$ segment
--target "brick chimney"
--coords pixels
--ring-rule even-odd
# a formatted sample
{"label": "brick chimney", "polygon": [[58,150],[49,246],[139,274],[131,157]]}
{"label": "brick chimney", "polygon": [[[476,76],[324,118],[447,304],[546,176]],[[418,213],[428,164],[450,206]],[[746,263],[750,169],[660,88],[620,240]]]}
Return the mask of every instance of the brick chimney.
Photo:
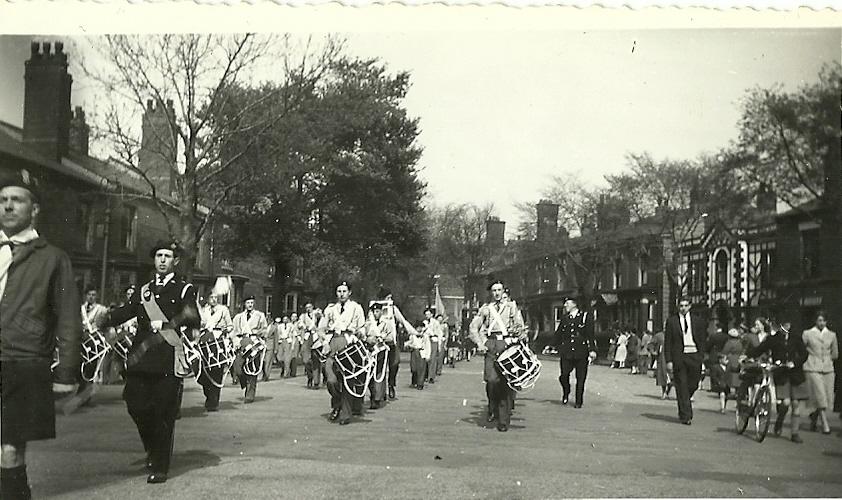
{"label": "brick chimney", "polygon": [[177,145],[174,127],[175,121],[175,113],[172,100],[167,100],[166,103],[149,99],[142,120],[142,137],[141,148],[138,154],[138,168],[145,172],[155,186],[158,195],[171,196],[175,188],[173,172],[176,168]]}
{"label": "brick chimney", "polygon": [[630,212],[628,207],[623,201],[601,194],[597,209],[597,216],[596,227],[600,230],[611,230],[629,224],[630,220]]}
{"label": "brick chimney", "polygon": [[45,43],[32,42],[30,59],[25,62],[25,85],[23,139],[25,145],[51,159],[59,160],[67,154],[69,142],[70,110],[70,101],[72,78],[68,73],[67,55],[63,51],[63,42]]}
{"label": "brick chimney", "polygon": [[70,120],[69,137],[69,149],[82,155],[87,156],[89,151],[89,138],[90,128],[86,123],[84,110],[80,106],[76,106]]}
{"label": "brick chimney", "polygon": [[503,248],[505,241],[505,222],[499,220],[499,218],[491,216],[486,221],[486,245],[491,248]]}
{"label": "brick chimney", "polygon": [[557,235],[558,229],[558,219],[559,205],[547,200],[541,200],[536,206],[537,217],[536,238],[538,242],[542,242],[551,241]]}

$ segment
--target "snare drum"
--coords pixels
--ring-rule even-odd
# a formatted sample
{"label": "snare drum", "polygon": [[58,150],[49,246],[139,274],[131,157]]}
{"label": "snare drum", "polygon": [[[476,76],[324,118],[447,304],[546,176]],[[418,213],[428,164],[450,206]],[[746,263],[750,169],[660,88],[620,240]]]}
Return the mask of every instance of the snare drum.
{"label": "snare drum", "polygon": [[375,382],[379,383],[383,381],[385,377],[387,369],[388,361],[389,346],[382,344],[376,344],[369,348],[372,361],[372,376]]}
{"label": "snare drum", "polygon": [[516,391],[521,391],[529,389],[533,387],[539,377],[541,369],[541,363],[537,356],[523,343],[515,343],[506,348],[496,359],[496,363],[510,388]]}
{"label": "snare drum", "polygon": [[325,344],[321,338],[315,340],[311,347],[311,359],[317,359],[319,363],[324,363],[329,355],[325,351],[324,353]]}
{"label": "snare drum", "polygon": [[[105,338],[98,330],[87,336],[82,342],[81,359],[82,357],[81,372],[82,378],[86,381],[90,382],[96,379],[103,360],[110,347]],[[93,367],[93,371],[91,373],[91,367]],[[90,376],[86,373],[90,371]]]}
{"label": "snare drum", "polygon": [[343,375],[343,381],[347,390],[355,397],[363,397],[372,375],[373,369],[373,359],[362,342],[357,341],[349,344],[335,355],[334,361]]}
{"label": "snare drum", "polygon": [[244,348],[243,357],[243,372],[247,375],[252,376],[256,376],[260,374],[262,369],[266,348],[265,341],[261,339],[257,338]]}
{"label": "snare drum", "polygon": [[235,357],[235,353],[232,345],[225,336],[220,338],[201,343],[196,346],[199,353],[203,369],[212,369],[221,367],[226,368],[232,363]]}

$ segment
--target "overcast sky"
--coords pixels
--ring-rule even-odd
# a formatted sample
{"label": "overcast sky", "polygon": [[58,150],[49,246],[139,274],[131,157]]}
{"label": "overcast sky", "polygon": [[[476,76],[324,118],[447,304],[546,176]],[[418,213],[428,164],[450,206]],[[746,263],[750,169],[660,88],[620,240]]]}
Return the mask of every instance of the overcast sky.
{"label": "overcast sky", "polygon": [[[347,51],[353,55],[381,58],[390,69],[410,71],[412,86],[405,103],[410,115],[420,118],[422,132],[418,141],[425,151],[420,163],[432,203],[495,201],[498,215],[507,222],[507,237],[514,237],[517,216],[512,204],[518,201],[538,201],[542,187],[553,173],[578,172],[588,182],[598,184],[605,174],[623,170],[625,153],[649,151],[655,157],[689,158],[723,147],[736,136],[740,99],[748,88],[779,83],[790,89],[815,78],[822,64],[840,60],[840,30],[742,30],[470,32],[436,32],[347,34]],[[0,119],[19,125],[22,121],[23,63],[29,54],[29,38],[0,37]],[[74,75],[74,104],[84,104],[97,96],[84,95],[81,75]]]}

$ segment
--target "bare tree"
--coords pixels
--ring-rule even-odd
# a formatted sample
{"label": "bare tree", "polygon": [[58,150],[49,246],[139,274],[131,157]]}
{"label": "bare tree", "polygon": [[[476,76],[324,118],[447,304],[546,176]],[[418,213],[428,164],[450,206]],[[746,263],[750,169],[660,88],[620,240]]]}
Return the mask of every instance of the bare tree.
{"label": "bare tree", "polygon": [[[184,247],[186,269],[192,273],[197,245],[210,221],[232,193],[250,177],[248,171],[230,175],[238,160],[255,146],[255,142],[239,141],[234,149],[226,138],[251,133],[255,138],[281,120],[305,98],[320,79],[327,66],[341,50],[341,43],[329,38],[317,51],[309,40],[297,47],[289,37],[260,36],[252,34],[210,35],[189,34],[181,35],[166,34],[150,36],[107,36],[90,42],[95,54],[82,64],[86,76],[109,97],[103,104],[106,109],[96,131],[106,150],[118,160],[141,187],[142,196],[153,201],[165,220],[169,234]],[[281,81],[272,92],[253,93],[255,99],[242,103],[238,113],[221,113],[229,104],[229,89],[256,86],[263,80]],[[272,100],[272,113],[251,113]],[[243,118],[261,116],[256,122]]]}

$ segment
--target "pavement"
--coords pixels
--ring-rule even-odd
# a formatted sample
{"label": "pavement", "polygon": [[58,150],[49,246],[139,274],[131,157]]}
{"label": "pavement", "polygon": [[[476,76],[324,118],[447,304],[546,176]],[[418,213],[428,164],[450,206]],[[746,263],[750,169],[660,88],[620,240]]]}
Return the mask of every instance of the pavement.
{"label": "pavement", "polygon": [[509,432],[501,433],[485,421],[486,406],[481,357],[446,368],[437,382],[421,391],[409,388],[409,362],[404,357],[399,375],[398,399],[343,426],[328,421],[329,399],[326,390],[307,390],[304,377],[274,380],[258,383],[256,403],[243,405],[242,391],[229,385],[223,389],[221,411],[205,414],[201,387],[192,379],[186,381],[181,420],[177,421],[173,464],[167,484],[146,485],[142,445],[121,399],[122,386],[104,386],[93,396],[93,404],[57,420],[57,440],[29,443],[29,474],[35,498],[85,499],[307,498],[388,499],[473,498],[504,499],[596,497],[842,497],[842,441],[838,416],[832,417],[833,435],[803,432],[804,444],[790,443],[786,427],[782,439],[770,435],[762,444],[733,431],[733,413],[720,415],[715,394],[697,392],[693,425],[678,424],[675,400],[663,400],[652,378],[596,365],[590,369],[584,408],[560,405],[557,358],[545,358],[542,376],[532,391],[519,395]]}

